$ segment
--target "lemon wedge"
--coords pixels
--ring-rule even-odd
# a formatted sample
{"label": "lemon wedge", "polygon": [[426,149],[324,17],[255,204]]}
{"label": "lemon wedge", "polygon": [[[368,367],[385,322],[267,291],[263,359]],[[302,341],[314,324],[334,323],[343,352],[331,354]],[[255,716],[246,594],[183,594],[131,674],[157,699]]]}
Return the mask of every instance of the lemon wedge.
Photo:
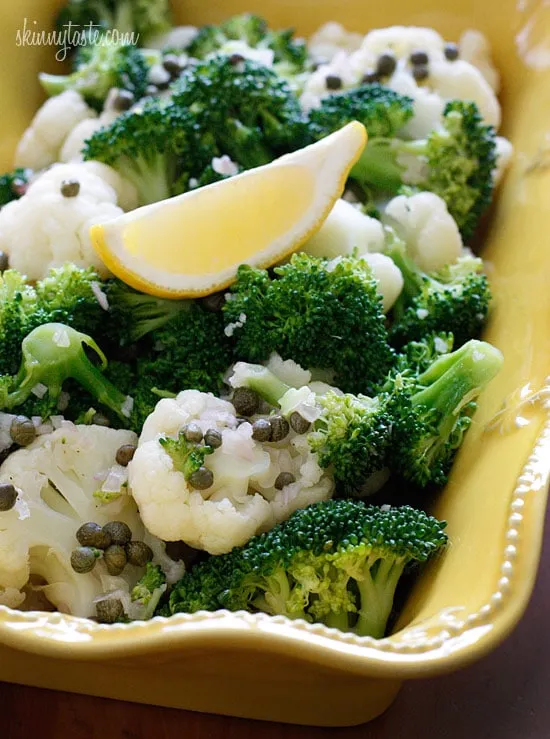
{"label": "lemon wedge", "polygon": [[195,298],[223,289],[234,280],[238,266],[243,263],[259,267],[270,266],[297,249],[319,229],[343,191],[349,171],[362,152],[367,138],[364,126],[358,122],[352,122],[324,139],[266,165],[199,189],[131,211],[112,220],[90,227],[91,240],[99,256],[112,273],[134,288],[155,296],[173,298]]}

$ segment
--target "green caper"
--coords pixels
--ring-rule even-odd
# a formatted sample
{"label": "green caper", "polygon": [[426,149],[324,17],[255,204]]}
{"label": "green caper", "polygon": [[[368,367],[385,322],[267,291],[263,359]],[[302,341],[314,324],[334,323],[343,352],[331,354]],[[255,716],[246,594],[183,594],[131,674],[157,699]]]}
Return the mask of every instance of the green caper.
{"label": "green caper", "polygon": [[445,44],[444,51],[445,58],[449,61],[455,61],[459,56],[459,49],[456,43],[449,42]]}
{"label": "green caper", "polygon": [[120,447],[117,451],[115,459],[116,459],[117,464],[126,467],[133,458],[137,448],[136,445],[130,444],[125,444]]}
{"label": "green caper", "polygon": [[61,184],[60,190],[62,195],[67,198],[70,198],[78,196],[80,189],[80,183],[76,180],[63,180]]}
{"label": "green caper", "polygon": [[268,420],[263,418],[259,418],[253,423],[252,428],[252,438],[259,442],[267,442],[271,440],[272,430],[271,424]]}
{"label": "green caper", "polygon": [[117,91],[117,92],[113,100],[112,105],[115,110],[120,111],[124,111],[129,110],[133,104],[135,99],[133,94],[129,90],[121,89]]}
{"label": "green caper", "polygon": [[16,502],[18,495],[17,491],[13,484],[5,482],[0,484],[0,512],[10,511],[14,506]]}
{"label": "green caper", "polygon": [[295,432],[299,434],[303,434],[307,432],[311,427],[311,423],[304,418],[301,414],[295,411],[289,416],[289,421],[290,425]]}
{"label": "green caper", "polygon": [[76,538],[81,546],[86,547],[92,547],[103,550],[110,546],[112,542],[111,537],[101,526],[94,522],[87,522],[80,526],[76,533]]}
{"label": "green caper", "polygon": [[205,466],[201,466],[190,475],[188,482],[194,488],[200,490],[205,490],[213,486],[214,478],[212,471]]}
{"label": "green caper", "polygon": [[209,312],[218,312],[222,310],[222,308],[226,301],[225,298],[225,292],[219,292],[213,293],[199,300],[203,308]]}
{"label": "green caper", "polygon": [[135,566],[143,567],[153,559],[153,552],[151,548],[142,541],[132,541],[127,544],[125,549],[128,563]]}
{"label": "green caper", "polygon": [[14,418],[10,427],[10,434],[14,443],[20,446],[27,446],[35,440],[36,436],[36,429],[30,418],[20,415]]}
{"label": "green caper", "polygon": [[428,64],[429,58],[427,52],[423,50],[419,49],[414,49],[410,54],[409,59],[412,65]]}
{"label": "green caper", "polygon": [[80,574],[84,574],[92,571],[99,555],[99,550],[92,547],[86,547],[82,546],[74,549],[71,554],[70,561],[74,571]]}
{"label": "green caper", "polygon": [[110,624],[116,623],[124,614],[124,608],[120,599],[107,596],[97,601],[96,602],[96,616],[99,623]]}
{"label": "green caper", "polygon": [[222,444],[222,434],[216,429],[208,429],[204,436],[204,441],[206,445],[214,449],[219,448]]}
{"label": "green caper", "polygon": [[163,59],[163,66],[166,71],[174,78],[178,77],[181,73],[182,69],[178,56],[174,54],[166,54]]}
{"label": "green caper", "polygon": [[376,66],[376,72],[380,77],[384,77],[392,75],[396,68],[397,64],[397,60],[393,53],[389,52],[383,52],[378,58]]}
{"label": "green caper", "polygon": [[412,72],[414,79],[418,82],[422,81],[428,78],[429,74],[429,66],[426,64],[419,64],[414,66]]}
{"label": "green caper", "polygon": [[197,423],[191,422],[183,428],[183,432],[185,437],[187,441],[195,443],[200,443],[203,438],[203,433],[201,429]]}
{"label": "green caper", "polygon": [[295,482],[296,478],[292,473],[288,472],[280,472],[275,481],[274,486],[276,489],[281,490],[286,486],[291,484]]}
{"label": "green caper", "polygon": [[110,575],[116,576],[122,573],[127,563],[127,557],[125,547],[118,544],[113,544],[107,548],[104,553],[104,561]]}
{"label": "green caper", "polygon": [[132,536],[131,530],[126,523],[119,521],[111,521],[103,526],[103,531],[111,537],[112,544],[123,545],[127,544],[131,540]]}
{"label": "green caper", "polygon": [[286,438],[290,430],[289,422],[282,416],[276,415],[277,416],[272,416],[269,420],[271,427],[271,441],[276,442],[281,441]]}
{"label": "green caper", "polygon": [[0,250],[0,272],[6,271],[9,267],[9,258],[7,254],[3,251]]}
{"label": "green caper", "polygon": [[327,89],[332,90],[338,90],[342,88],[343,84],[342,78],[340,76],[331,74],[326,76],[325,83]]}
{"label": "green caper", "polygon": [[239,387],[235,389],[232,400],[233,405],[237,413],[242,416],[253,416],[259,409],[260,399],[257,393],[252,389],[245,387]]}

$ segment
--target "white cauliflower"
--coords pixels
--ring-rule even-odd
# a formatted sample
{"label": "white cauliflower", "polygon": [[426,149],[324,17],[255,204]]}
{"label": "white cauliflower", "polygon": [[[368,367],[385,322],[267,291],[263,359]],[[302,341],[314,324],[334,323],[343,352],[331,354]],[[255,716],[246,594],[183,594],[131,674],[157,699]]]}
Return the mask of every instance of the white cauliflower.
{"label": "white cauliflower", "polygon": [[78,123],[70,132],[65,139],[60,151],[59,157],[59,161],[66,163],[72,161],[82,161],[82,151],[84,147],[85,141],[102,128],[111,124],[120,113],[110,109],[103,111],[99,117],[86,119]]}
{"label": "white cauliflower", "polygon": [[164,33],[147,38],[147,48],[160,50],[167,49],[185,49],[194,39],[198,32],[198,28],[193,26],[176,26]]}
{"label": "white cauliflower", "polygon": [[[185,390],[174,399],[162,399],[145,422],[137,450],[129,466],[129,484],[146,528],[153,534],[167,541],[180,540],[212,554],[221,554],[247,542],[255,534],[288,517],[294,510],[330,497],[334,487],[333,477],[320,468],[314,455],[293,432],[282,442],[264,445],[252,439],[252,426],[248,421],[238,425],[234,407],[229,402],[195,390]],[[222,435],[222,445],[204,459],[204,464],[213,474],[213,485],[203,491],[192,488],[161,441],[165,438],[178,439],[179,431],[190,422],[196,423],[204,433],[209,429],[217,429]],[[296,481],[280,490],[275,488],[275,482],[281,471],[292,472]]]}
{"label": "white cauliflower", "polygon": [[349,32],[339,23],[333,21],[323,24],[308,40],[308,49],[309,53],[314,59],[327,61],[331,61],[339,51],[351,52],[357,50],[361,45],[363,38],[361,34]]}
{"label": "white cauliflower", "polygon": [[[6,205],[0,212],[0,249],[9,255],[11,267],[20,271],[31,280],[37,280],[43,277],[51,267],[59,266],[66,262],[72,262],[81,267],[94,266],[102,276],[107,276],[108,272],[92,247],[89,231],[91,225],[117,217],[123,213],[119,201],[128,206],[132,200],[132,189],[109,166],[96,162],[56,164],[34,179],[23,197]],[[62,183],[68,180],[78,181],[80,188],[75,197],[65,197],[61,192]],[[136,200],[134,192],[133,203],[135,208]]]}
{"label": "white cauliflower", "polygon": [[445,202],[438,196],[429,192],[423,192],[410,196],[401,195],[394,198],[386,205],[384,218],[406,244],[408,253],[421,268],[427,272],[436,271],[446,265],[455,262],[462,253],[463,247],[461,236],[455,221],[448,211]]}
{"label": "white cauliflower", "polygon": [[470,63],[479,69],[482,74],[493,90],[498,93],[500,86],[500,75],[493,62],[491,56],[490,44],[484,34],[477,30],[468,29],[464,31],[459,40],[459,50],[460,58]]}
{"label": "white cauliflower", "polygon": [[96,119],[97,115],[77,92],[70,90],[48,99],[36,113],[30,125],[23,135],[17,147],[15,158],[15,166],[22,167],[27,167],[37,170],[43,169],[58,161],[60,156],[60,152],[66,138],[77,125],[83,121]]}
{"label": "white cauliflower", "polygon": [[496,167],[493,173],[495,187],[502,181],[503,176],[511,162],[514,150],[511,142],[505,138],[497,135],[496,140]]}
{"label": "white cauliflower", "polygon": [[331,257],[351,255],[355,249],[359,255],[368,252],[381,252],[384,248],[384,232],[382,224],[378,220],[363,214],[359,208],[340,198],[336,203],[321,227],[300,249],[314,256],[333,258]]}
{"label": "white cauliflower", "polygon": [[404,280],[401,272],[390,257],[379,253],[365,253],[362,258],[370,265],[372,273],[378,284],[378,291],[382,298],[382,305],[384,313],[388,313],[395,303],[400,295],[404,285]]}
{"label": "white cauliflower", "polygon": [[[0,604],[19,607],[24,601],[24,589],[31,575],[44,578],[47,583],[42,588],[46,597],[58,610],[87,618],[95,614],[94,599],[106,591],[124,589],[128,592],[142,574],[140,569],[128,566],[122,575],[116,578],[109,576],[102,562],[98,562],[90,574],[77,574],[70,565],[71,552],[78,544],[74,534],[83,523],[93,521],[101,525],[111,520],[120,520],[128,524],[135,539],[142,539],[144,532],[134,501],[121,486],[126,471],[115,463],[116,452],[123,444],[136,444],[134,432],[95,426],[77,426],[67,422],[58,430],[40,437],[28,447],[12,453],[0,468],[0,481],[12,483],[18,492],[16,504],[10,511],[0,512]],[[93,494],[104,487],[107,479],[118,474],[120,495],[112,502],[103,505]]]}

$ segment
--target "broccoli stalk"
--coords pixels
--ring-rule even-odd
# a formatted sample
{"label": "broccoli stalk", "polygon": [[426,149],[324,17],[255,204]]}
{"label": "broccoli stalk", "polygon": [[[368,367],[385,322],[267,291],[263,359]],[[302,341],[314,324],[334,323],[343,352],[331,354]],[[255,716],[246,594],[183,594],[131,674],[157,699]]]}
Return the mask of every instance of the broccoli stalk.
{"label": "broccoli stalk", "polygon": [[425,562],[445,546],[447,538],[444,532],[445,524],[421,511],[408,507],[384,509],[365,505],[359,501],[333,499],[297,511],[287,520],[228,554],[210,558],[194,567],[172,590],[169,603],[170,613],[227,608],[231,610],[261,610],[271,614],[319,622],[363,636],[383,637],[392,607],[396,588],[402,573],[417,563]]}
{"label": "broccoli stalk", "polygon": [[[41,408],[49,407],[49,413],[54,412],[65,381],[72,378],[95,398],[100,403],[113,411],[122,419],[126,419],[130,416],[129,399],[105,378],[101,371],[107,366],[106,357],[92,338],[61,323],[47,323],[36,328],[27,335],[22,343],[22,363],[19,371],[14,377],[4,376],[2,380],[2,396],[0,402],[2,408],[9,410],[21,405],[40,389],[44,391]],[[86,350],[91,351],[99,362],[99,368],[87,357]]]}
{"label": "broccoli stalk", "polygon": [[441,485],[445,483],[455,455],[471,422],[471,418],[477,407],[475,399],[483,389],[500,371],[503,361],[502,352],[485,342],[471,340],[452,353],[443,354],[429,365],[424,371],[418,372],[413,368],[391,375],[382,389],[393,396],[389,403],[392,420],[392,442],[389,448],[389,465],[406,479],[422,487],[430,483]]}
{"label": "broccoli stalk", "polygon": [[454,263],[433,274],[425,274],[408,255],[402,242],[395,240],[385,251],[400,269],[404,279],[403,290],[392,310],[393,323],[390,329],[390,342],[397,347],[418,340],[434,332],[452,332],[457,346],[479,335],[487,316],[491,297],[486,276],[483,272],[483,263],[481,259],[469,256],[460,258]]}
{"label": "broccoli stalk", "polygon": [[136,101],[145,94],[148,72],[150,65],[143,52],[134,46],[103,43],[84,46],[78,54],[75,71],[67,75],[40,74],[39,79],[48,96],[58,95],[68,90],[75,90],[94,108],[101,110],[110,89],[116,87],[132,92]]}
{"label": "broccoli stalk", "polygon": [[464,239],[471,238],[481,215],[490,203],[493,190],[493,173],[496,162],[496,146],[494,128],[484,125],[476,104],[460,101],[450,101],[444,110],[442,126],[432,131],[425,140],[408,141],[389,134],[379,137],[372,135],[360,158],[351,171],[351,177],[368,192],[373,189],[393,194],[399,193],[406,184],[434,192],[445,201],[449,211],[457,223]]}

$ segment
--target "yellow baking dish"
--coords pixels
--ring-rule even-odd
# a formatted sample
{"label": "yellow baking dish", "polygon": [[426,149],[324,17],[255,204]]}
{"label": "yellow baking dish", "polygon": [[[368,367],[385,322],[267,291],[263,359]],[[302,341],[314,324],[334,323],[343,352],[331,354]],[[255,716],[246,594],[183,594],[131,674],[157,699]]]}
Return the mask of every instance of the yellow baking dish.
{"label": "yellow baking dish", "polygon": [[[320,725],[352,725],[371,719],[388,707],[404,679],[425,677],[453,670],[486,654],[508,635],[526,606],[537,571],[550,465],[550,386],[546,377],[550,362],[550,6],[541,0],[457,0],[451,5],[432,0],[367,3],[362,0],[191,0],[181,0],[177,8],[180,22],[201,23],[246,10],[262,13],[275,25],[293,24],[306,35],[325,20],[337,19],[356,31],[397,23],[433,26],[451,40],[467,27],[478,28],[488,35],[503,77],[504,133],[512,139],[517,153],[491,218],[484,249],[496,298],[486,337],[504,352],[505,368],[480,399],[480,408],[446,488],[434,506],[434,514],[449,520],[450,548],[416,582],[392,636],[378,641],[337,632],[324,627],[260,615],[220,613],[175,616],[171,619],[108,627],[58,614],[20,613],[0,607],[0,679],[156,704],[251,717]],[[56,66],[52,47],[18,44],[17,31],[25,26],[47,28],[58,2],[54,0],[21,0],[0,5],[2,68],[0,72],[0,164],[7,169],[16,140],[41,100],[36,72]]]}

